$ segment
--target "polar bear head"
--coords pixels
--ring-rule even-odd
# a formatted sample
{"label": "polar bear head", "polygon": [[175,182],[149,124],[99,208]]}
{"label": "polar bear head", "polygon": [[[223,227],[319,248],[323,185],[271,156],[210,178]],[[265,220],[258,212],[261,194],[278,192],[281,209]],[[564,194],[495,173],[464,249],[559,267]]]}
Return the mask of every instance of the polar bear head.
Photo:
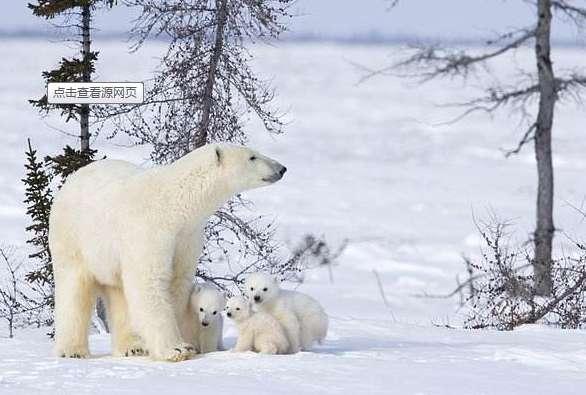
{"label": "polar bear head", "polygon": [[225,310],[228,317],[238,322],[249,318],[252,313],[250,305],[247,300],[242,297],[235,296],[228,299]]}
{"label": "polar bear head", "polygon": [[211,144],[207,147],[208,153],[212,156],[211,160],[215,163],[219,181],[221,179],[232,192],[238,192],[269,185],[281,179],[287,170],[282,164],[249,148],[242,146],[227,144]]}
{"label": "polar bear head", "polygon": [[205,285],[203,286],[196,286],[190,298],[191,307],[199,322],[204,327],[208,327],[217,321],[220,317],[221,312],[225,306],[225,298],[217,289]]}
{"label": "polar bear head", "polygon": [[214,151],[216,158],[216,162],[222,172],[233,184],[234,189],[240,191],[251,189],[271,184],[281,179],[287,170],[285,166],[274,160],[246,147],[226,144],[218,144],[214,146]]}
{"label": "polar bear head", "polygon": [[278,282],[275,277],[265,273],[253,273],[245,280],[245,291],[250,301],[258,305],[265,303],[277,297],[280,291],[280,287]]}

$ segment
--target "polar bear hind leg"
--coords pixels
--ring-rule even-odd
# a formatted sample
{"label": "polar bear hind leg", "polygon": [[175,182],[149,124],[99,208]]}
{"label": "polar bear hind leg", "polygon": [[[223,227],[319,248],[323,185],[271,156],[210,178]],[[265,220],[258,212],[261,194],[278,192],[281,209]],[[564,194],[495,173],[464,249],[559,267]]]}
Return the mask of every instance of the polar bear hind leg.
{"label": "polar bear hind leg", "polygon": [[300,346],[301,350],[306,351],[310,350],[314,341],[314,337],[312,332],[312,328],[307,325],[301,324],[300,333]]}
{"label": "polar bear hind leg", "polygon": [[[71,358],[84,358],[89,357],[88,334],[92,311],[96,301],[96,286],[93,278],[82,270],[82,265],[72,261],[77,258],[73,256],[58,256],[54,253],[53,257],[55,268],[55,336],[57,356]],[[67,270],[61,270],[63,265],[68,265]]]}

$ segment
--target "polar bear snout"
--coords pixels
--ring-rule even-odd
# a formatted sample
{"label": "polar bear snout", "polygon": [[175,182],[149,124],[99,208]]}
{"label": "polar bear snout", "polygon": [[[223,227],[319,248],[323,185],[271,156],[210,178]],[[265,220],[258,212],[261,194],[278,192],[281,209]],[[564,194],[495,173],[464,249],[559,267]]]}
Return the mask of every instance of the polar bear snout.
{"label": "polar bear snout", "polygon": [[256,303],[260,303],[261,302],[261,298],[260,295],[255,295],[254,298],[253,298]]}
{"label": "polar bear snout", "polygon": [[271,169],[273,172],[271,175],[263,178],[263,181],[270,183],[273,183],[278,181],[283,178],[284,175],[287,170],[287,168],[279,163],[273,160],[270,164]]}

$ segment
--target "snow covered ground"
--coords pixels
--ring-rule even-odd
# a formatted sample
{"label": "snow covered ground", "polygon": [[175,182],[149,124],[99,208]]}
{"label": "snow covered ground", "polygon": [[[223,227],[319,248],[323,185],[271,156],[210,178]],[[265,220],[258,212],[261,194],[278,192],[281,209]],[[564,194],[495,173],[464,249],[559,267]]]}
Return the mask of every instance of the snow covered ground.
{"label": "snow covered ground", "polygon": [[[503,114],[491,120],[478,114],[454,125],[438,125],[459,113],[436,104],[459,101],[474,94],[474,88],[465,88],[454,83],[436,83],[422,87],[393,77],[379,78],[357,85],[361,72],[352,64],[357,62],[374,67],[386,64],[396,49],[388,46],[361,46],[292,43],[255,47],[257,69],[277,86],[280,106],[290,121],[284,136],[268,137],[255,122],[250,123],[251,145],[283,162],[290,169],[282,183],[249,194],[259,212],[275,216],[283,243],[295,243],[305,232],[324,236],[333,244],[350,241],[333,272],[333,283],[324,269],[310,271],[300,289],[319,298],[332,318],[329,339],[313,352],[287,356],[265,356],[220,352],[178,364],[155,363],[142,358],[110,358],[108,337],[94,334],[91,339],[92,359],[80,361],[55,359],[43,331],[19,330],[15,339],[0,338],[0,393],[161,393],[318,393],[455,394],[579,394],[586,386],[586,332],[530,326],[509,333],[449,329],[441,326],[462,322],[455,300],[421,298],[416,295],[450,291],[462,269],[461,254],[478,254],[479,243],[471,216],[486,217],[488,209],[515,222],[516,238],[523,241],[531,229],[534,209],[535,171],[531,149],[506,160],[499,149],[513,147],[519,136],[516,115]],[[43,154],[75,141],[56,118],[40,118],[25,100],[42,94],[40,71],[52,66],[62,53],[62,47],[39,40],[0,40],[0,202],[0,242],[23,245],[25,220],[22,198],[23,154],[28,136]],[[571,205],[580,206],[586,194],[584,183],[586,140],[583,135],[583,111],[570,104],[557,114],[555,137],[556,162],[557,226],[573,237],[584,239],[584,224]],[[136,80],[148,76],[164,46],[154,43],[135,55],[125,54],[125,44],[105,41],[94,44],[100,51],[99,80]],[[147,165],[148,149],[127,146],[127,140],[97,138],[96,145],[111,158],[123,158]],[[531,61],[526,50],[520,50],[514,59],[495,65],[495,78],[504,78]],[[557,68],[580,64],[584,51],[564,48],[555,52]],[[374,272],[379,274],[389,306],[384,305]],[[234,343],[235,329],[229,325],[225,333],[228,345]],[[560,235],[557,247],[566,244]]]}

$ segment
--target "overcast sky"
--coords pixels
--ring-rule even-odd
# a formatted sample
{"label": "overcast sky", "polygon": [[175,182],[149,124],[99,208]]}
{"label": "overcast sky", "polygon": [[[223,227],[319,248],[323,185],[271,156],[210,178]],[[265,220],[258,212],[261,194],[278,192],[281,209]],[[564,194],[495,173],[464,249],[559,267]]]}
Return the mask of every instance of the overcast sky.
{"label": "overcast sky", "polygon": [[[298,0],[293,9],[299,16],[291,21],[290,30],[294,33],[333,37],[347,37],[368,35],[374,33],[387,36],[392,35],[413,35],[423,37],[437,37],[460,38],[485,37],[494,31],[516,26],[526,26],[534,19],[532,7],[523,0],[402,0],[394,10],[388,11],[389,0]],[[9,32],[28,30],[49,30],[48,24],[42,20],[33,16],[26,7],[27,0],[4,0],[0,14],[0,31]],[[121,5],[96,16],[95,26],[106,32],[123,32],[129,29],[134,11]],[[575,40],[577,36],[575,29],[565,22],[554,26],[554,37],[566,40]],[[586,6],[586,0],[573,0],[577,3]],[[586,33],[582,32],[581,36],[585,37]]]}

